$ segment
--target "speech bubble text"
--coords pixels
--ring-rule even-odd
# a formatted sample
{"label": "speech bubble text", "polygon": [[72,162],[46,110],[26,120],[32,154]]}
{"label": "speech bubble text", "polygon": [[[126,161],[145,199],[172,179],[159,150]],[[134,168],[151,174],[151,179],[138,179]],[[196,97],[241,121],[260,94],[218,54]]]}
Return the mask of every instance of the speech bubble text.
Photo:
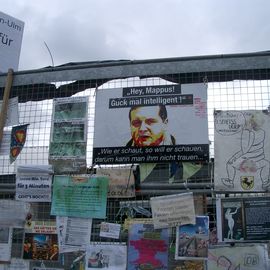
{"label": "speech bubble text", "polygon": [[220,134],[224,136],[228,136],[233,135],[241,131],[245,125],[245,118],[242,112],[238,111],[222,111],[218,112],[215,112],[215,131]]}

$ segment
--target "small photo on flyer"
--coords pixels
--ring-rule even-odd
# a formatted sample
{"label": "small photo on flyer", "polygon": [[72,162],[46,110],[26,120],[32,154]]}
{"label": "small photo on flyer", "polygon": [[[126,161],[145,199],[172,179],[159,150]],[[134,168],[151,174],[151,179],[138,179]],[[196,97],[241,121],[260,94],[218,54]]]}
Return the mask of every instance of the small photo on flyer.
{"label": "small photo on flyer", "polygon": [[175,259],[180,259],[178,260],[185,259],[206,259],[208,252],[209,230],[209,216],[196,216],[196,224],[192,224],[182,225],[177,227],[176,236],[176,248]]}
{"label": "small photo on flyer", "polygon": [[34,260],[41,260],[58,261],[59,257],[59,252],[58,239],[55,222],[33,221],[30,227],[25,229],[23,249],[23,259]]}

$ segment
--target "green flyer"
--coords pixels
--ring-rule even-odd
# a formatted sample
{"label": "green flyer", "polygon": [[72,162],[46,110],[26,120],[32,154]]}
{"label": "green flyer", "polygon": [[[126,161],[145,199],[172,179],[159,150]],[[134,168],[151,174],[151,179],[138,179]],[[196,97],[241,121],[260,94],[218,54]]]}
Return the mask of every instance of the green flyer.
{"label": "green flyer", "polygon": [[63,216],[77,217],[86,218],[99,218],[101,219],[106,217],[107,194],[108,190],[108,178],[103,176],[93,176],[87,175],[73,176],[58,175],[54,176],[53,187],[52,203],[51,212],[52,215]]}

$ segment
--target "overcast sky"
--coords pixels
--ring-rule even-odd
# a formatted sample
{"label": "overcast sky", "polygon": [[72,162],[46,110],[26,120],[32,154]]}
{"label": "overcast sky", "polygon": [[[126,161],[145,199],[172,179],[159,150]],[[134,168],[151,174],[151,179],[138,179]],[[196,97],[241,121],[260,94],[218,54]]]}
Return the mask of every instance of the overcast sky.
{"label": "overcast sky", "polygon": [[44,42],[48,45],[53,56],[55,66],[70,62],[128,59],[132,60],[190,56],[252,52],[270,50],[270,25],[269,21],[270,1],[266,0],[74,0],[0,0],[0,10],[5,13],[25,22],[19,70],[34,69],[52,65],[51,59]]}

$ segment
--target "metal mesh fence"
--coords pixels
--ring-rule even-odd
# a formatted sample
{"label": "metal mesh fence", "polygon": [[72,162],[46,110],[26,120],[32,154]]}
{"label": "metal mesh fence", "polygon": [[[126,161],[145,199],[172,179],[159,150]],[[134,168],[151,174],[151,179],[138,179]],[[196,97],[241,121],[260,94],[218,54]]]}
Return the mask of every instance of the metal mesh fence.
{"label": "metal mesh fence", "polygon": [[[0,199],[14,199],[16,170],[19,165],[47,165],[52,114],[53,98],[75,96],[87,96],[89,100],[88,115],[87,158],[87,167],[92,169],[92,154],[93,142],[96,92],[100,89],[139,86],[194,83],[202,82],[208,85],[208,121],[210,148],[210,160],[207,166],[209,177],[205,179],[194,179],[187,183],[183,182],[174,185],[150,186],[136,191],[136,198],[126,199],[121,198],[115,199],[108,199],[107,206],[107,216],[106,221],[122,223],[124,217],[118,214],[122,203],[138,205],[150,210],[149,203],[150,197],[159,195],[172,194],[187,191],[193,191],[198,198],[201,208],[197,209],[198,213],[210,215],[210,228],[214,230],[216,226],[215,215],[215,192],[213,188],[214,136],[214,122],[213,118],[214,110],[225,110],[268,109],[270,104],[270,73],[267,65],[256,67],[247,61],[246,65],[241,64],[241,69],[236,68],[240,66],[234,63],[234,57],[228,68],[225,61],[220,63],[224,70],[214,66],[210,71],[201,66],[194,66],[192,73],[189,67],[185,70],[185,59],[174,59],[174,64],[169,60],[165,63],[168,71],[158,67],[163,63],[152,61],[140,63],[140,70],[121,61],[117,64],[117,71],[110,73],[97,75],[101,64],[103,69],[116,67],[114,62],[97,64],[86,67],[78,66],[69,66],[58,69],[23,72],[16,74],[10,97],[19,96],[19,123],[29,123],[26,143],[22,152],[14,164],[10,165],[8,156],[0,156]],[[50,203],[33,203],[33,219],[40,220],[53,220],[56,218],[50,215]],[[12,257],[22,257],[23,229],[14,229],[13,236]],[[72,262],[81,253],[68,253],[62,257],[62,263],[47,263],[46,267],[60,267],[63,262],[66,269],[70,269]],[[105,241],[99,237],[100,222],[104,220],[93,219],[91,241]],[[127,242],[127,233],[123,231],[118,241]],[[175,231],[171,229],[171,242],[173,243]],[[175,62],[180,62],[182,70],[174,66]],[[196,60],[199,62],[207,60],[211,61],[211,57]],[[2,74],[2,88],[6,76]],[[40,265],[40,261],[31,263],[35,265]],[[138,212],[134,217],[142,217]],[[91,72],[87,76],[88,68]],[[152,70],[153,65],[156,69]]]}

